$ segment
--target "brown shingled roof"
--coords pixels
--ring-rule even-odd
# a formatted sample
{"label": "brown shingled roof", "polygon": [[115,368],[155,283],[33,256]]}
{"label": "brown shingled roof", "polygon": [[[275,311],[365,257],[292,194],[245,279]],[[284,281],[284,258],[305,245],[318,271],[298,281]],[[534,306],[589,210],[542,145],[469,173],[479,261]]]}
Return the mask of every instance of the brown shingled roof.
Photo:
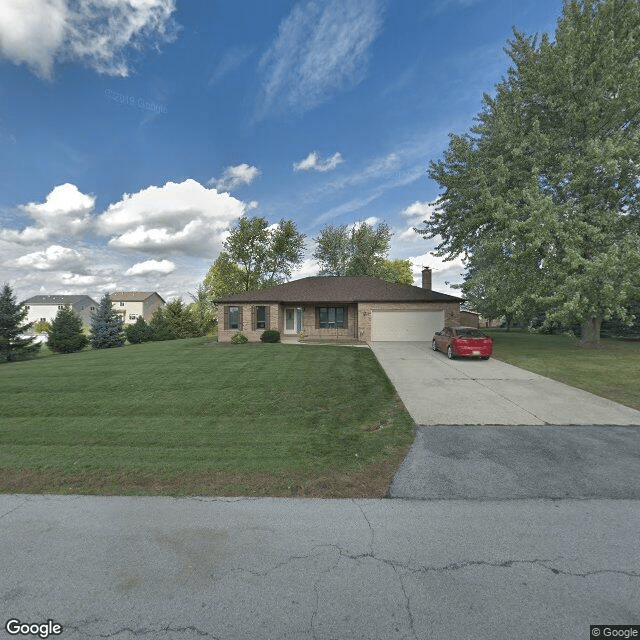
{"label": "brown shingled roof", "polygon": [[316,276],[296,280],[264,289],[230,295],[216,300],[217,303],[243,302],[313,303],[402,302],[430,301],[461,302],[461,298],[414,286],[390,283],[378,278],[366,276]]}
{"label": "brown shingled roof", "polygon": [[127,292],[122,291],[109,294],[111,301],[143,301],[152,296],[155,292]]}

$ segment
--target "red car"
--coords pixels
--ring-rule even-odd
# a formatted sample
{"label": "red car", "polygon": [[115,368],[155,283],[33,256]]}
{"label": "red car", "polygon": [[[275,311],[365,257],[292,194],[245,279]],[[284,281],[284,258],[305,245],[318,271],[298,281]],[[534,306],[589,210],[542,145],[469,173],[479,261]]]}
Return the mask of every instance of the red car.
{"label": "red car", "polygon": [[493,339],[475,328],[467,327],[446,327],[441,331],[436,333],[433,338],[432,343],[432,350],[435,351],[439,350],[447,354],[448,358],[452,359],[459,356],[473,356],[487,359],[491,356],[493,347]]}

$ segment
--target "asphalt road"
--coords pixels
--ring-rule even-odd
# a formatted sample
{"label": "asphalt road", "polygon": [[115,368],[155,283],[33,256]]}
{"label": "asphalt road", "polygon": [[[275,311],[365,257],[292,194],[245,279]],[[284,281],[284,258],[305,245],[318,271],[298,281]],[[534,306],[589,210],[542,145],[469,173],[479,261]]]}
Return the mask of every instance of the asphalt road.
{"label": "asphalt road", "polygon": [[5,621],[62,624],[63,640],[98,638],[131,639],[411,639],[589,639],[589,624],[639,624],[640,558],[638,551],[639,501],[623,500],[333,500],[21,496],[1,495],[0,499],[1,555],[0,599]]}
{"label": "asphalt road", "polygon": [[398,498],[429,499],[519,499],[523,498],[578,499],[593,498],[640,499],[640,427],[596,426],[422,426],[417,428],[416,437],[410,451],[397,472],[390,487],[390,496]]}

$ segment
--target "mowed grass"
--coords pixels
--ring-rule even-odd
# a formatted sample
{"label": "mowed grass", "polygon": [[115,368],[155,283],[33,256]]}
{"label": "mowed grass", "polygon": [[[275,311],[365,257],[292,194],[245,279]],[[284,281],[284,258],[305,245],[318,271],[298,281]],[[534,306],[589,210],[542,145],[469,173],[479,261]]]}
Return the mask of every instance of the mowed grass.
{"label": "mowed grass", "polygon": [[369,348],[271,344],[243,345],[219,344],[205,338],[124,346],[120,348],[56,356],[0,365],[0,491],[68,493],[349,497],[381,497],[386,495],[391,478],[412,442],[414,424]]}
{"label": "mowed grass", "polygon": [[626,342],[618,340],[608,339],[601,341],[601,348],[586,348],[581,346],[578,338],[562,335],[551,335],[531,334],[521,331],[487,330],[494,339],[494,357],[498,359],[620,403],[640,411],[640,342]]}

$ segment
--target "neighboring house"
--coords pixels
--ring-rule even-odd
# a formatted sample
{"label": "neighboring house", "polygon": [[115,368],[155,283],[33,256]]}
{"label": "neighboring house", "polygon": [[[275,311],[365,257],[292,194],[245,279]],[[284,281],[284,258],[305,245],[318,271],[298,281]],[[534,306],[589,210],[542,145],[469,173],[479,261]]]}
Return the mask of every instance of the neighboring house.
{"label": "neighboring house", "polygon": [[113,308],[122,315],[124,324],[131,324],[135,323],[138,317],[142,316],[145,321],[149,322],[155,311],[165,305],[165,302],[161,296],[155,292],[122,292],[110,293]]}
{"label": "neighboring house", "polygon": [[84,324],[89,324],[91,317],[98,307],[98,303],[88,296],[84,295],[36,295],[22,302],[22,306],[26,307],[28,311],[26,322],[33,322],[35,323],[43,321],[51,323],[55,318],[59,309],[66,307],[72,309],[81,319]]}
{"label": "neighboring house", "polygon": [[425,268],[422,274],[422,287],[396,284],[368,276],[321,276],[304,278],[261,290],[235,294],[216,300],[218,320],[218,341],[229,342],[235,333],[241,332],[252,342],[259,341],[263,331],[267,329],[278,330],[283,336],[303,333],[307,337],[355,340],[362,342],[383,341],[430,341],[434,333],[446,326],[460,326],[460,305],[463,299],[431,290],[431,269]]}

